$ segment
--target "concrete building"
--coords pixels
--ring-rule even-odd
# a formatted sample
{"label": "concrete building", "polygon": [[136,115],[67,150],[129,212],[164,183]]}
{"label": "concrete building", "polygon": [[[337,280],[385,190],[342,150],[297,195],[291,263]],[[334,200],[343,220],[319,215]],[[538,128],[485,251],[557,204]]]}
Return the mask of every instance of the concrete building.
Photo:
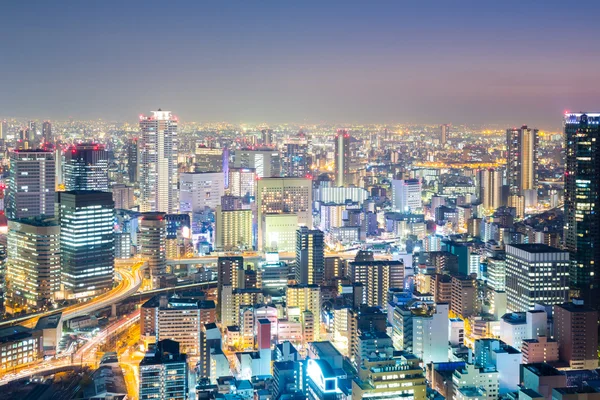
{"label": "concrete building", "polygon": [[42,331],[29,329],[19,325],[0,328],[0,372],[5,373],[11,372],[17,369],[18,367],[32,363],[41,359],[43,355],[42,348],[43,344]]}
{"label": "concrete building", "polygon": [[146,354],[139,364],[139,399],[155,399],[186,400],[188,397],[188,367],[186,354],[179,353],[179,343],[171,340],[164,340],[159,342],[151,349]]}
{"label": "concrete building", "polygon": [[9,172],[5,203],[6,216],[10,219],[44,216],[50,217],[54,216],[55,168],[54,152],[39,150],[15,150],[9,153],[10,170]]}
{"label": "concrete building", "polygon": [[221,203],[221,198],[225,193],[225,178],[223,172],[208,172],[204,173],[181,173],[179,177],[179,193],[180,197],[179,210],[183,213],[195,213],[203,211],[207,207],[214,211]]}
{"label": "concrete building", "polygon": [[567,387],[567,377],[565,373],[546,363],[539,363],[537,364],[531,364],[521,365],[521,372],[523,387],[533,390],[539,393],[547,400],[553,400],[552,392],[554,388]]}
{"label": "concrete building", "polygon": [[522,354],[517,350],[501,341],[494,339],[479,339],[475,341],[474,352],[475,364],[480,366],[485,369],[494,368],[499,374],[499,394],[502,395],[506,393],[516,391],[520,382],[519,367],[522,361]]}
{"label": "concrete building", "polygon": [[241,169],[254,169],[257,177],[261,179],[263,178],[280,177],[281,175],[281,158],[278,151],[271,149],[259,149],[255,150],[235,150],[233,159],[234,168]]}
{"label": "concrete building", "polygon": [[256,195],[256,184],[257,177],[255,169],[245,168],[231,168],[229,171],[229,180],[228,191],[231,196],[242,197],[246,196],[254,198]]}
{"label": "concrete building", "polygon": [[111,187],[111,191],[113,195],[113,200],[115,203],[115,209],[130,209],[134,207],[134,187],[123,184],[116,184]]}
{"label": "concrete building", "polygon": [[[264,234],[262,236],[262,249],[266,251],[295,252],[296,248],[296,242],[297,232],[299,225],[299,219],[297,214],[293,213],[275,213],[271,214],[264,214],[262,217],[262,225]],[[259,235],[259,247],[261,247],[261,238]]]}
{"label": "concrete building", "polygon": [[545,336],[538,336],[537,338],[531,339],[524,339],[522,344],[521,351],[523,355],[523,364],[544,363],[549,363],[559,361],[559,346],[557,341]]}
{"label": "concrete building", "polygon": [[61,272],[60,259],[60,225],[54,220],[41,217],[32,217],[23,219],[8,221],[8,259],[6,271],[6,279],[10,283],[7,295],[11,300],[19,305],[36,310],[50,307],[54,301],[55,297],[60,291],[60,276]]}
{"label": "concrete building", "polygon": [[476,281],[471,277],[465,276],[452,276],[452,288],[450,310],[454,315],[465,318],[477,313],[478,308]]}
{"label": "concrete building", "polygon": [[583,304],[583,301],[577,299],[572,302],[554,306],[554,335],[559,347],[560,360],[569,364],[571,369],[594,369],[598,368],[598,356],[597,352],[598,332],[598,312],[591,308]]}
{"label": "concrete building", "polygon": [[463,390],[462,395],[464,399],[465,394],[464,389],[473,388],[481,388],[484,392],[483,398],[487,400],[494,400],[498,399],[499,391],[499,372],[493,367],[484,368],[470,363],[465,363],[464,366],[455,370],[452,375],[452,382],[451,399],[457,399],[461,396],[460,392]]}
{"label": "concrete building", "polygon": [[569,284],[569,253],[543,244],[512,244],[506,246],[506,281],[507,303],[508,311],[525,311],[533,309],[535,303],[543,303],[551,305],[564,303],[568,298]]}
{"label": "concrete building", "polygon": [[307,285],[301,284],[299,285],[288,285],[286,292],[286,304],[287,308],[286,313],[289,319],[296,319],[303,323],[303,339],[305,343],[319,340],[320,336],[321,293],[321,288],[317,285]]}
{"label": "concrete building", "polygon": [[170,111],[159,111],[152,111],[152,116],[140,116],[140,124],[141,136],[138,143],[139,149],[139,169],[141,194],[140,199],[142,212],[157,212],[176,213],[179,204],[178,197],[178,176],[177,172],[178,142],[177,136],[178,120]]}
{"label": "concrete building", "polygon": [[301,284],[315,284],[320,285],[323,283],[324,269],[324,235],[322,231],[318,230],[311,230],[305,226],[301,226],[296,233],[296,281]]}
{"label": "concrete building", "polygon": [[219,204],[216,208],[215,217],[216,221],[215,228],[215,249],[224,251],[241,250],[246,250],[254,248],[253,225],[253,219],[252,210],[224,210]]}
{"label": "concrete building", "polygon": [[384,306],[387,302],[387,295],[390,288],[402,288],[404,284],[404,263],[401,261],[388,261],[378,260],[376,261],[357,261],[349,262],[346,275],[351,282],[362,283],[364,288],[363,295],[363,303],[372,306]]}
{"label": "concrete building", "polygon": [[423,207],[422,202],[422,186],[419,179],[409,179],[407,180],[392,180],[392,206],[395,211],[403,213],[417,213],[422,212]]}
{"label": "concrete building", "polygon": [[166,224],[165,213],[159,212],[147,212],[142,214],[140,221],[138,238],[139,244],[139,254],[147,261],[148,265],[147,272],[152,282],[152,288],[160,288],[160,279],[166,275]]}

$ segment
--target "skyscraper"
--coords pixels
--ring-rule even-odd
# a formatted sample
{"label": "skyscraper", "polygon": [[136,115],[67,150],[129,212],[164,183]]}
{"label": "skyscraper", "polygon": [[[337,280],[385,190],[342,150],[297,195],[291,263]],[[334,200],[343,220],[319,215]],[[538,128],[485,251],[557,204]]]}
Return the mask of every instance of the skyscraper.
{"label": "skyscraper", "polygon": [[234,157],[234,168],[246,168],[255,170],[257,177],[261,178],[274,177],[281,177],[281,160],[280,153],[274,149],[261,149],[251,150],[245,149],[243,150],[235,150]]}
{"label": "skyscraper", "polygon": [[67,298],[87,298],[112,288],[114,273],[114,205],[111,192],[89,191],[56,192],[56,201],[57,215],[60,225],[60,241],[62,274],[61,278]]}
{"label": "skyscraper", "polygon": [[538,144],[539,138],[537,129],[530,129],[525,125],[520,128],[507,129],[506,133],[507,137],[507,181],[511,196],[524,196],[527,201],[526,206],[532,206],[537,196],[528,195],[532,191],[537,191]]}
{"label": "skyscraper", "polygon": [[54,213],[55,167],[54,153],[40,150],[16,150],[9,153],[10,167],[6,200],[6,214],[9,219],[16,219],[43,215],[53,217]]}
{"label": "skyscraper", "polygon": [[156,211],[171,213],[176,213],[178,208],[177,189],[177,141],[178,119],[169,112],[160,110],[152,112],[152,116],[140,116],[141,137],[139,143],[139,150],[141,202],[141,212]]}
{"label": "skyscraper", "polygon": [[285,145],[285,152],[283,166],[283,175],[291,177],[307,177],[310,171],[309,166],[308,145],[306,140],[303,138],[294,138],[294,140],[290,139]]}
{"label": "skyscraper", "polygon": [[446,145],[448,138],[449,134],[450,126],[449,124],[444,124],[440,126],[440,143],[442,146]]}
{"label": "skyscraper", "polygon": [[139,364],[139,399],[160,399],[183,400],[187,399],[188,393],[188,367],[186,354],[181,354],[179,348],[179,343],[172,340],[165,339],[158,342],[149,350]]}
{"label": "skyscraper", "polygon": [[221,198],[224,194],[225,181],[223,172],[211,172],[199,173],[180,173],[180,199],[179,210],[183,213],[197,213],[202,211],[207,207],[214,211],[217,206],[221,204]]}
{"label": "skyscraper", "polygon": [[64,174],[65,188],[67,191],[78,190],[87,190],[108,191],[108,156],[104,145],[91,143],[82,143],[70,147],[65,153]]}
{"label": "skyscraper", "polygon": [[422,186],[419,179],[408,179],[406,180],[392,180],[392,202],[394,210],[403,213],[418,213],[422,211]]}
{"label": "skyscraper", "polygon": [[238,250],[244,250],[253,248],[254,242],[252,224],[253,219],[252,210],[247,209],[241,210],[223,210],[222,206],[217,206],[215,214],[215,249],[227,251]]}
{"label": "skyscraper", "polygon": [[129,183],[135,186],[138,182],[139,177],[138,174],[138,138],[133,138],[128,142],[127,149],[127,155],[128,161],[127,168]]}
{"label": "skyscraper", "polygon": [[585,303],[596,309],[600,307],[600,173],[600,113],[567,113],[564,120],[566,161],[564,203],[564,238],[566,247],[570,254],[570,272],[571,290],[583,298]]}
{"label": "skyscraper", "polygon": [[147,260],[148,264],[148,269],[152,283],[153,288],[160,288],[160,278],[166,274],[166,226],[165,213],[159,212],[147,212],[142,214],[139,227],[140,231],[138,237],[138,241],[140,248],[140,252],[143,258]]}
{"label": "skyscraper", "polygon": [[42,127],[42,138],[44,143],[52,143],[54,140],[52,133],[52,125],[50,121],[44,121]]}
{"label": "skyscraper", "polygon": [[561,304],[568,299],[568,283],[569,253],[543,244],[512,244],[506,246],[506,277],[507,309],[512,312],[527,311],[533,308],[535,303],[541,303],[549,305]]}
{"label": "skyscraper", "polygon": [[318,230],[310,230],[307,226],[302,226],[297,230],[296,241],[296,281],[301,284],[311,284],[321,285],[323,281],[324,269],[324,235],[322,231]]}
{"label": "skyscraper", "polygon": [[31,217],[8,222],[8,254],[7,279],[10,284],[9,298],[16,303],[31,309],[39,309],[50,306],[56,294],[60,289],[60,227],[54,219],[47,219],[43,217]]}
{"label": "skyscraper", "polygon": [[489,211],[495,210],[501,206],[502,196],[501,189],[502,191],[502,171],[497,169],[483,169],[478,171],[479,191],[479,199],[485,209]]}
{"label": "skyscraper", "polygon": [[348,186],[349,182],[349,160],[350,156],[349,149],[350,136],[347,130],[340,129],[337,132],[335,139],[335,180],[336,186]]}
{"label": "skyscraper", "polygon": [[598,368],[598,356],[597,352],[598,330],[598,312],[590,307],[585,305],[581,299],[574,299],[573,302],[554,306],[554,334],[559,346],[559,352],[560,360],[569,364],[569,367],[573,369],[594,369]]}

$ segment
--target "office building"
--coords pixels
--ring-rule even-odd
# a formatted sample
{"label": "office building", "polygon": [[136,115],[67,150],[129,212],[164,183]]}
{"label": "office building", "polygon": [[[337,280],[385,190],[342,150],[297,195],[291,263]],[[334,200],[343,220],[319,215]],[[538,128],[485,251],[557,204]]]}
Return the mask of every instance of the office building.
{"label": "office building", "polygon": [[407,180],[392,180],[392,206],[395,211],[403,213],[417,213],[422,212],[422,200],[421,195],[422,187],[419,179],[409,179]]}
{"label": "office building", "polygon": [[298,178],[266,178],[258,180],[257,186],[258,240],[259,250],[264,250],[265,243],[270,244],[274,238],[268,238],[269,231],[265,229],[266,217],[273,214],[294,214],[297,218],[297,224],[312,227],[312,182],[310,179]]}
{"label": "office building", "polygon": [[129,184],[134,185],[139,185],[139,159],[138,142],[138,138],[133,138],[128,141],[127,146],[127,157],[128,161],[127,166],[127,173]]}
{"label": "office building", "polygon": [[469,363],[463,363],[465,364],[457,368],[452,372],[451,387],[451,394],[450,398],[466,398],[466,390],[477,388],[484,393],[477,396],[479,399],[492,400],[498,399],[499,389],[499,373],[493,368],[485,368]]}
{"label": "office building", "polygon": [[239,250],[247,250],[254,248],[253,227],[253,219],[252,210],[224,210],[220,205],[216,207],[215,218],[215,249],[224,251]]}
{"label": "office building", "polygon": [[[523,126],[520,128],[507,129],[506,133],[507,139],[507,183],[509,187],[510,196],[524,196],[527,191],[537,191],[538,144],[539,141],[538,130]],[[526,206],[532,206],[536,204],[526,204]]]}
{"label": "office building", "polygon": [[180,212],[185,213],[195,213],[202,212],[207,207],[214,211],[221,203],[221,198],[225,192],[225,180],[223,172],[209,172],[205,173],[184,173],[180,174]]}
{"label": "office building", "polygon": [[241,169],[254,169],[258,178],[281,177],[281,161],[279,152],[272,149],[257,149],[255,150],[236,150],[234,153],[234,168]]}
{"label": "office building", "polygon": [[541,363],[546,362],[546,363],[557,362],[559,359],[559,345],[556,340],[543,336],[537,336],[537,338],[527,339],[523,340],[521,350],[523,357],[523,364]]}
{"label": "office building", "polygon": [[186,400],[188,397],[188,372],[187,355],[179,352],[179,343],[171,340],[164,340],[155,344],[145,355],[139,365],[139,399]]}
{"label": "office building", "polygon": [[564,200],[564,239],[566,247],[570,254],[570,285],[573,292],[583,298],[586,304],[596,309],[600,309],[600,214],[596,210],[600,209],[600,180],[598,174],[600,170],[600,113],[566,113],[564,121],[566,162]]}
{"label": "office building", "polygon": [[66,298],[87,298],[112,288],[114,275],[114,204],[111,193],[96,191],[69,191],[56,193],[57,217],[60,223],[60,241],[62,274],[61,278]]}
{"label": "office building", "polygon": [[243,168],[231,168],[229,171],[229,182],[228,191],[231,196],[239,197],[243,197],[247,196],[253,198],[256,196],[256,181],[257,177],[255,169]]}
{"label": "office building", "polygon": [[572,302],[554,306],[554,337],[558,343],[560,360],[569,364],[570,369],[594,369],[598,368],[598,356],[597,352],[598,332],[598,312],[594,309],[585,305],[582,300],[576,299]]}
{"label": "office building", "polygon": [[111,188],[111,190],[115,204],[115,209],[130,209],[134,207],[134,189],[132,186],[128,186],[124,184],[114,184]]}
{"label": "office building", "polygon": [[194,172],[224,172],[223,165],[229,161],[226,159],[227,153],[223,148],[213,148],[202,145],[198,145],[195,150]]}
{"label": "office building", "polygon": [[43,339],[41,330],[34,330],[18,325],[0,328],[0,371],[4,374],[14,371],[21,366],[26,365],[39,360],[43,357]]}
{"label": "office building", "polygon": [[522,362],[522,355],[519,351],[499,340],[485,338],[487,339],[475,339],[473,355],[474,359],[474,364],[486,369],[493,369],[499,372],[499,394],[502,395],[507,393],[516,391],[520,382],[519,366]]}
{"label": "office building", "polygon": [[477,293],[476,282],[471,276],[452,276],[452,288],[450,310],[455,316],[466,318],[474,314],[478,311]]}
{"label": "office building", "polygon": [[287,264],[279,259],[279,253],[275,252],[267,252],[265,255],[265,261],[260,263],[260,279],[262,292],[267,296],[274,298],[282,298],[285,294],[285,288],[288,282],[289,268]]}
{"label": "office building", "polygon": [[63,165],[65,189],[68,191],[79,190],[87,190],[108,191],[108,154],[104,145],[91,143],[85,143],[72,146],[65,152],[65,161]]}
{"label": "office building", "polygon": [[293,139],[289,139],[284,145],[283,172],[283,176],[292,177],[307,177],[310,173],[310,162],[308,152],[308,145],[306,139],[302,138],[295,138]]}
{"label": "office building", "polygon": [[365,360],[358,370],[358,377],[352,381],[352,398],[357,400],[368,399],[376,399],[389,400],[401,398],[409,398],[415,400],[425,400],[427,389],[426,382],[423,370],[420,366],[421,361],[414,355],[407,352],[402,352],[398,355],[390,358],[380,358],[376,357]]}
{"label": "office building", "polygon": [[177,161],[178,149],[177,142],[178,119],[169,112],[160,110],[152,112],[152,116],[140,116],[140,124],[141,136],[138,143],[139,153],[139,166],[141,212],[155,211],[171,213],[177,212],[178,205],[177,190],[178,186]]}
{"label": "office building", "polygon": [[42,215],[50,217],[54,216],[55,167],[54,153],[41,150],[15,150],[9,153],[10,168],[5,203],[6,216],[10,219],[17,219],[31,217],[36,217]]}
{"label": "office building", "polygon": [[324,269],[324,236],[322,231],[318,230],[311,230],[304,225],[297,230],[296,239],[296,282],[303,284],[316,284],[321,285],[323,281]]}
{"label": "office building", "polygon": [[166,270],[167,266],[166,259],[166,222],[165,213],[157,212],[147,212],[142,214],[140,219],[138,239],[139,253],[146,261],[148,265],[147,272],[151,280],[153,288],[160,288],[160,279],[166,275]]}
{"label": "office building", "polygon": [[42,139],[44,143],[51,143],[55,140],[54,139],[52,132],[52,125],[50,121],[44,121],[42,127]]}
{"label": "office building", "polygon": [[525,311],[533,309],[535,303],[542,303],[550,305],[564,303],[568,298],[569,289],[568,285],[569,263],[569,253],[543,244],[512,244],[506,246],[506,281],[507,303],[508,311]]}
{"label": "office building", "polygon": [[60,227],[54,219],[45,219],[41,217],[31,217],[18,220],[9,220],[8,225],[8,248],[7,279],[10,284],[8,295],[13,302],[34,310],[49,308],[60,290]]}
{"label": "office building", "polygon": [[404,265],[402,261],[366,260],[364,261],[356,260],[348,263],[346,275],[351,282],[362,283],[364,289],[362,303],[371,306],[384,306],[387,302],[388,291],[392,288],[402,288],[404,284]]}
{"label": "office building", "polygon": [[335,139],[335,186],[340,187],[349,186],[350,182],[349,170],[350,156],[349,144],[350,142],[350,136],[347,130],[339,129],[336,134]]}
{"label": "office building", "polygon": [[223,285],[220,296],[221,296],[221,303],[219,304],[220,316],[220,321],[223,327],[240,326],[240,310],[245,307],[250,306],[254,306],[262,303],[263,299],[262,290],[255,288],[234,288],[232,284]]}
{"label": "office building", "polygon": [[477,172],[479,188],[479,193],[478,197],[484,208],[487,212],[491,213],[502,205],[502,184],[503,186],[502,171],[499,169],[482,169]]}

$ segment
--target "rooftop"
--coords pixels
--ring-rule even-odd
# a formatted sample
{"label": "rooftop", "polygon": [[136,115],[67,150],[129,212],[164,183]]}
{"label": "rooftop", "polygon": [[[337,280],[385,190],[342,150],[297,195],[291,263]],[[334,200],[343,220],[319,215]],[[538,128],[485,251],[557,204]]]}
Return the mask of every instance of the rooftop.
{"label": "rooftop", "polygon": [[511,247],[531,253],[537,253],[535,254],[544,253],[563,253],[567,251],[563,250],[543,244],[537,243],[530,243],[528,244],[511,244],[506,247]]}

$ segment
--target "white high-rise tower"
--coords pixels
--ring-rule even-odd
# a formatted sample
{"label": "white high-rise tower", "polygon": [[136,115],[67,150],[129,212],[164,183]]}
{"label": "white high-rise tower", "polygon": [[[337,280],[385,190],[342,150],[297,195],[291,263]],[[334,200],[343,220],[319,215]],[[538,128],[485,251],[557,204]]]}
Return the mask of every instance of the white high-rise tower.
{"label": "white high-rise tower", "polygon": [[140,116],[141,137],[139,142],[140,168],[141,212],[156,211],[170,213],[176,213],[178,208],[177,189],[177,133],[178,119],[169,112],[160,110],[152,112],[152,116]]}

